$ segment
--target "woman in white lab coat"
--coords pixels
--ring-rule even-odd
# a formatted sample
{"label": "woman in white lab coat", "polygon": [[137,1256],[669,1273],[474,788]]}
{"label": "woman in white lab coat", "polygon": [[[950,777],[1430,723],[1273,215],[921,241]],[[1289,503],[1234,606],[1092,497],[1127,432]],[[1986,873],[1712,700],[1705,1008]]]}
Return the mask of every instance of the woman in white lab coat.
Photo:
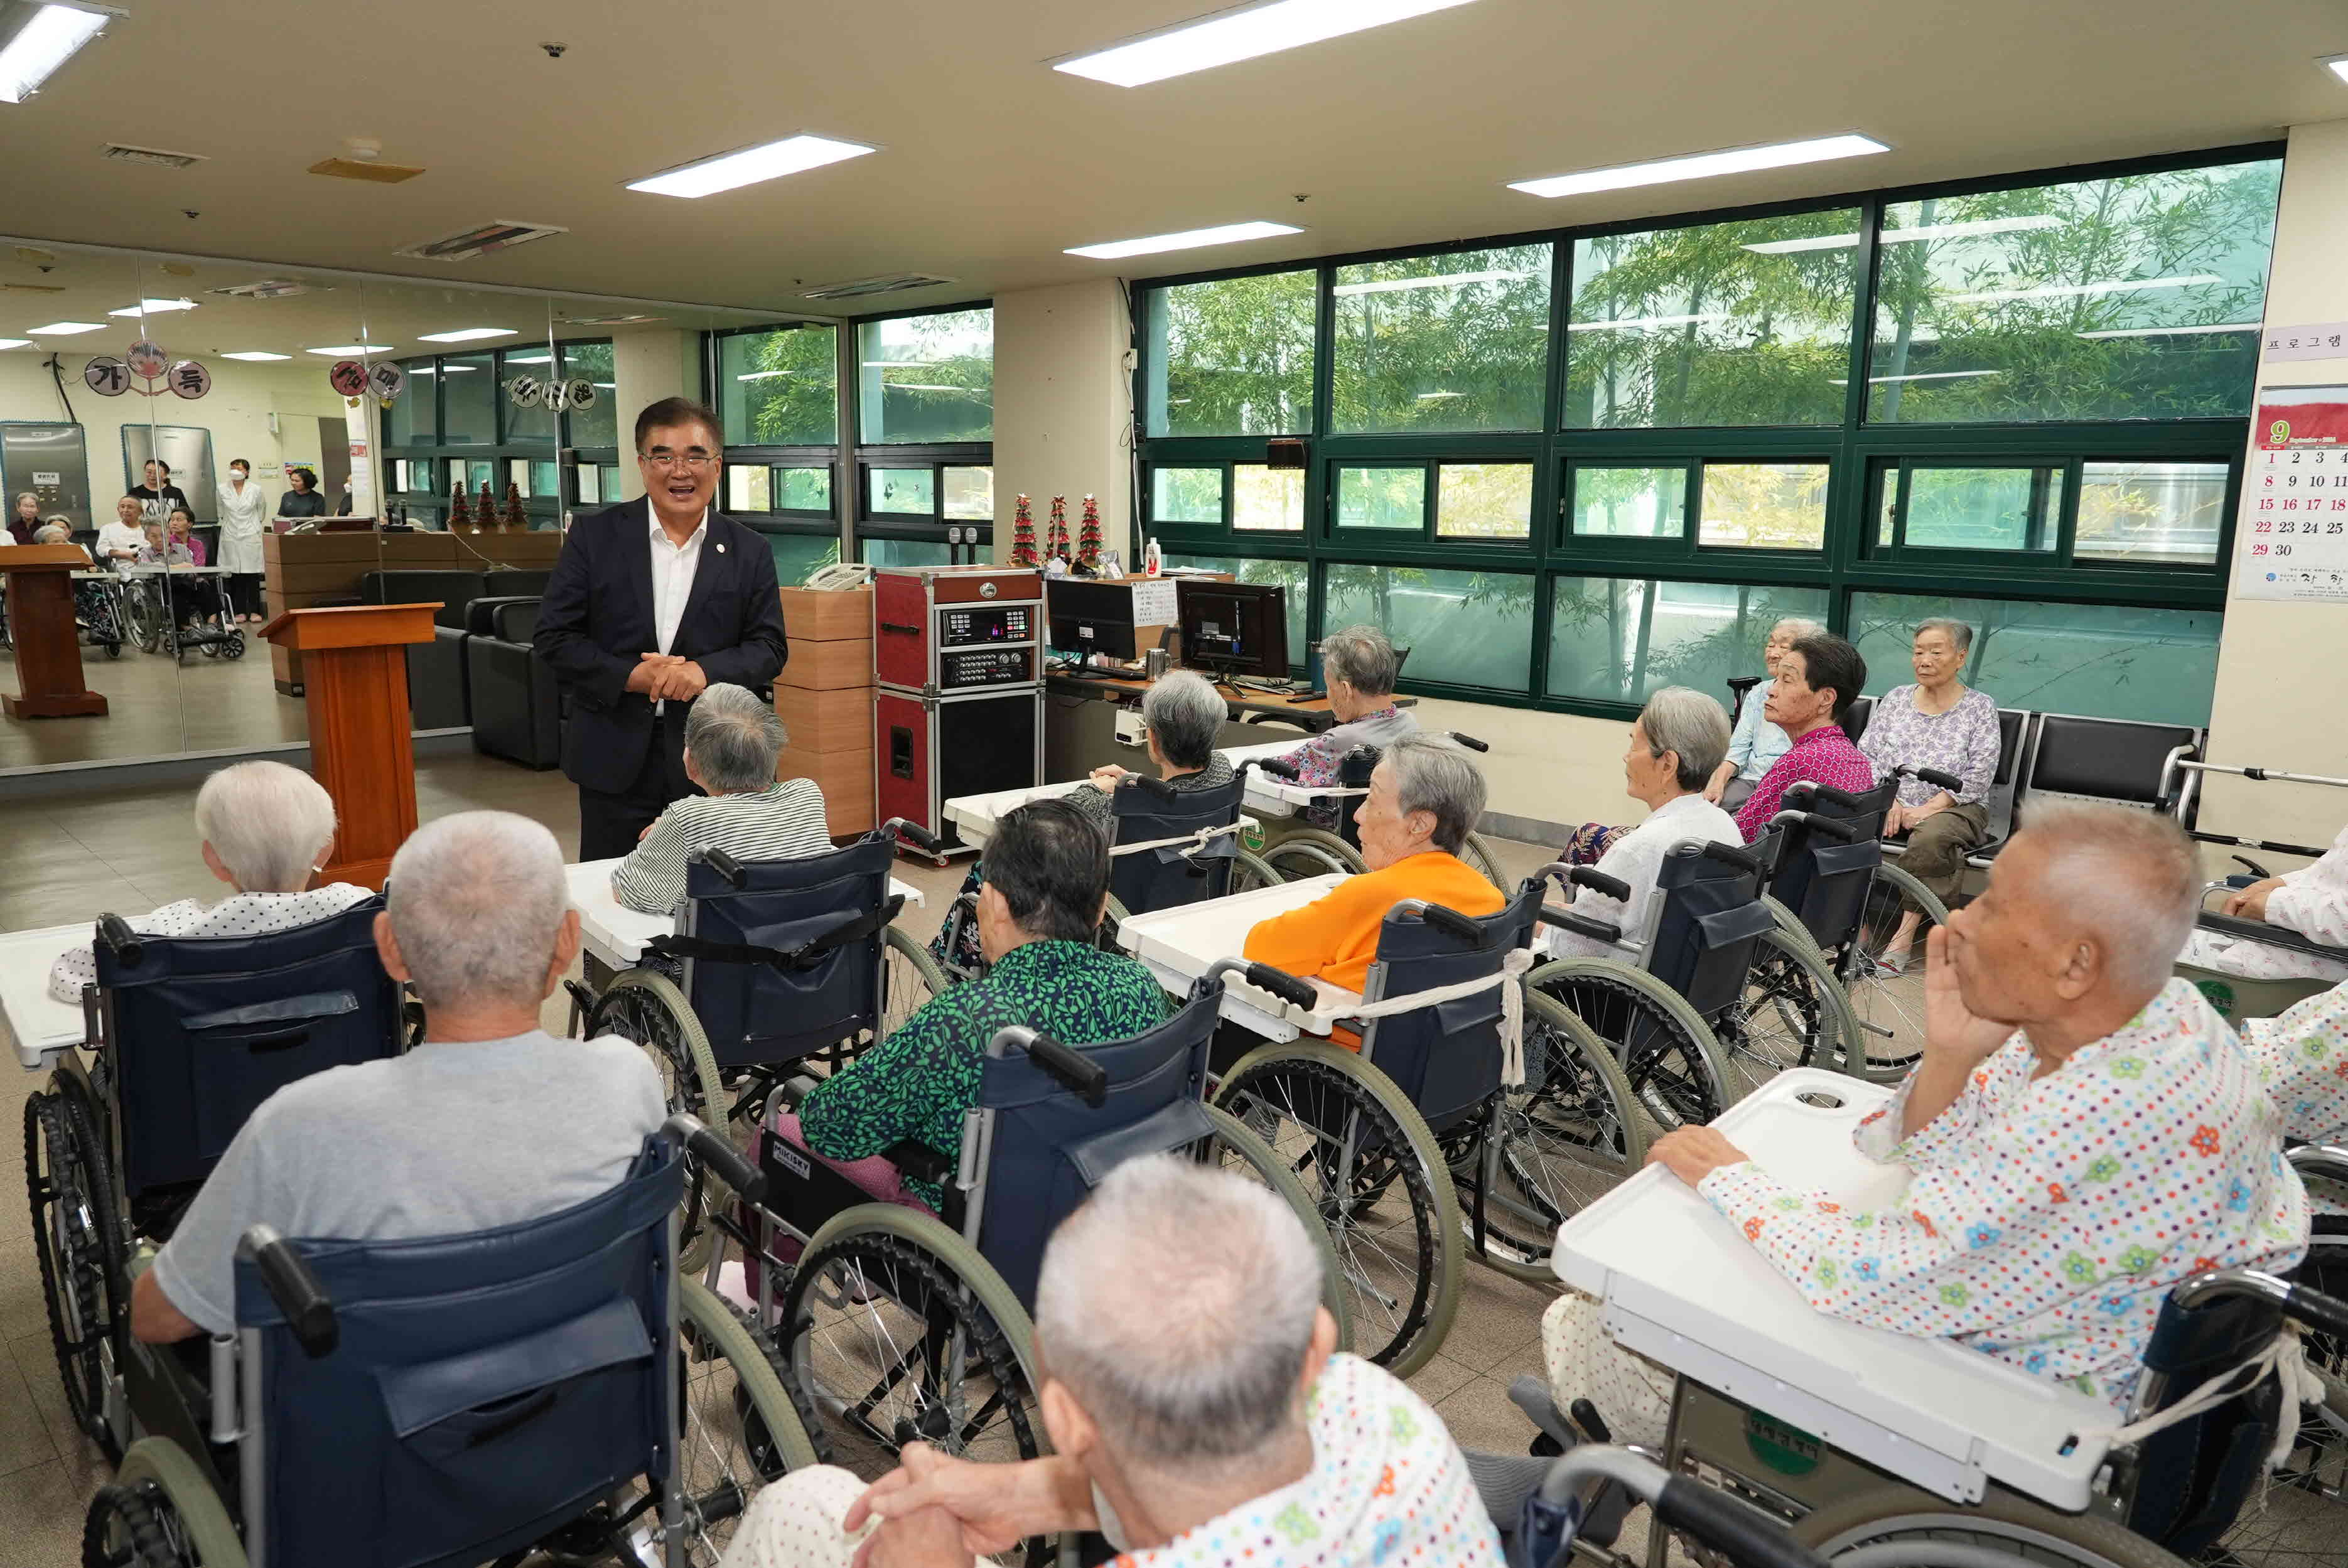
{"label": "woman in white lab coat", "polygon": [[261,583],[264,569],[263,538],[270,516],[268,503],[259,486],[250,478],[250,464],[240,458],[230,463],[228,480],[218,487],[218,509],[220,523],[220,564],[230,574],[227,580],[231,600],[237,620],[262,620]]}

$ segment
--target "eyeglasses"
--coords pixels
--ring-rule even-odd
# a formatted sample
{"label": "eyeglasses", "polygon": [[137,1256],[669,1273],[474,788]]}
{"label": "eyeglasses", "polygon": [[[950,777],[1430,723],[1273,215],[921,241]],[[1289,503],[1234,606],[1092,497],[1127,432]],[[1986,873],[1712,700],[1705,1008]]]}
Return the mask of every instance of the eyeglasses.
{"label": "eyeglasses", "polygon": [[661,450],[641,455],[643,460],[655,469],[670,471],[681,466],[695,473],[705,471],[719,460],[716,455],[695,451],[681,455]]}

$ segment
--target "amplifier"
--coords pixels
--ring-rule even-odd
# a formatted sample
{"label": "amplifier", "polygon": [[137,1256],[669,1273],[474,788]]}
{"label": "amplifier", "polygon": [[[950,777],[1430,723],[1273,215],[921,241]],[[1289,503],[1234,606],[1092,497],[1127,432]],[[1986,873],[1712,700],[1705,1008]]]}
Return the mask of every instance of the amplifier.
{"label": "amplifier", "polygon": [[[983,567],[882,568],[874,572],[874,675],[879,685],[923,692],[1019,684],[1036,681],[1035,651],[1041,622],[1042,575],[1035,570]],[[977,656],[946,661],[952,650],[972,650]],[[990,657],[1012,650],[1024,651],[1018,659]]]}
{"label": "amplifier", "polygon": [[1034,683],[1035,650],[1032,644],[1025,646],[944,650],[938,656],[939,675],[937,684],[940,692]]}

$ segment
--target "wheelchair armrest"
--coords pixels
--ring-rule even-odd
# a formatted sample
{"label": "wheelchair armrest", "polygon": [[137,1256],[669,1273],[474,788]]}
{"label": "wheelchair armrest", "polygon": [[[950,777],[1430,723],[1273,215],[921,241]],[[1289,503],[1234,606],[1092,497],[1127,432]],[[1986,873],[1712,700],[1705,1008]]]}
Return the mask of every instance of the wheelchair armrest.
{"label": "wheelchair armrest", "polygon": [[1632,896],[1630,885],[1622,879],[1585,866],[1575,866],[1567,872],[1566,880],[1576,886],[1581,886],[1627,904]]}
{"label": "wheelchair armrest", "polygon": [[749,1204],[756,1204],[766,1195],[767,1175],[743,1155],[726,1135],[710,1128],[690,1115],[676,1112],[666,1119],[661,1131],[680,1143],[711,1173]]}
{"label": "wheelchair armrest", "polygon": [[793,1074],[777,1086],[776,1096],[784,1106],[795,1112],[804,1101],[819,1085],[819,1081],[808,1074]]}
{"label": "wheelchair armrest", "polygon": [[252,1259],[272,1298],[306,1355],[314,1360],[333,1352],[338,1341],[338,1327],[331,1298],[304,1259],[271,1226],[257,1224],[245,1230],[237,1250]]}
{"label": "wheelchair armrest", "polygon": [[2348,949],[2321,944],[2298,932],[2265,922],[2203,911],[2197,917],[2197,928],[2232,939],[2247,940],[2348,964]]}
{"label": "wheelchair armrest", "polygon": [[891,1162],[904,1177],[932,1183],[942,1187],[950,1184],[956,1173],[956,1162],[916,1139],[907,1138],[882,1150],[882,1157]]}
{"label": "wheelchair armrest", "polygon": [[97,938],[98,942],[108,948],[122,963],[136,966],[143,959],[143,947],[138,936],[120,916],[108,913],[100,916],[97,923]]}
{"label": "wheelchair armrest", "polygon": [[2303,1176],[2313,1176],[2336,1182],[2348,1182],[2348,1146],[2306,1143],[2285,1151],[2286,1161]]}
{"label": "wheelchair armrest", "polygon": [[1612,945],[1622,942],[1622,928],[1618,924],[1601,921],[1568,911],[1554,910],[1545,907],[1538,912],[1537,918],[1539,922],[1590,938]]}

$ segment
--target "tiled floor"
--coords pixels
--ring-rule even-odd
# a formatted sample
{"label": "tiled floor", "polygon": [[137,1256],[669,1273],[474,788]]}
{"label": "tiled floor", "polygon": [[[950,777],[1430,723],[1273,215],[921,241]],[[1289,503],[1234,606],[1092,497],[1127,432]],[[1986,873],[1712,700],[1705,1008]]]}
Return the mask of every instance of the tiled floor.
{"label": "tiled floor", "polygon": [[[66,1568],[78,1561],[80,1525],[88,1498],[108,1476],[95,1451],[68,1424],[46,1327],[24,1195],[21,1100],[37,1080],[0,1064],[15,1080],[0,1102],[0,1339],[8,1353],[0,1359],[0,1568]],[[213,896],[220,887],[201,865],[184,785],[109,791],[0,805],[0,931],[89,919],[105,911],[140,913],[179,897]],[[1465,1446],[1521,1453],[1533,1430],[1505,1397],[1509,1378],[1538,1367],[1538,1319],[1551,1293],[1469,1265],[1457,1318],[1438,1356],[1411,1379]],[[480,806],[518,811],[546,823],[568,850],[577,838],[576,795],[559,774],[535,774],[470,754],[427,760],[418,765],[418,815],[424,819]],[[924,889],[927,904],[901,917],[913,933],[926,939],[963,874],[966,861],[942,871],[902,861],[899,875]],[[1546,858],[1532,846],[1506,845],[1502,856],[1512,877]],[[547,1026],[561,1030],[563,1008],[550,1003]]]}
{"label": "tiled floor", "polygon": [[[273,688],[268,646],[252,636],[258,627],[246,625],[247,651],[242,659],[212,659],[192,651],[176,667],[170,654],[146,654],[132,644],[111,661],[96,646],[81,650],[85,684],[108,698],[110,711],[101,717],[0,722],[0,769],[96,760],[139,758],[301,741],[307,736],[304,700],[282,696]],[[0,688],[16,690],[13,651],[0,649]]]}

